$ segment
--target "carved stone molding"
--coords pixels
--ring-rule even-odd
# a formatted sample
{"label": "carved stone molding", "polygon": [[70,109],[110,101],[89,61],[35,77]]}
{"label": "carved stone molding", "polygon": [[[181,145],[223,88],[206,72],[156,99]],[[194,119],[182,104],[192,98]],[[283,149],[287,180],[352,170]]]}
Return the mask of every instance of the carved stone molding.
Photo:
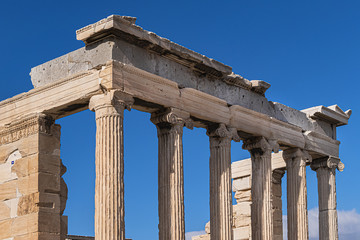
{"label": "carved stone molding", "polygon": [[96,112],[96,118],[109,115],[119,114],[119,112],[121,112],[125,109],[131,110],[134,100],[132,96],[128,94],[118,90],[111,90],[109,91],[104,93],[104,94],[92,96],[89,103],[89,109]]}
{"label": "carved stone molding", "polygon": [[182,133],[183,126],[185,125],[188,129],[193,129],[193,122],[190,118],[190,114],[186,112],[176,108],[168,108],[164,111],[160,111],[152,114],[151,117],[151,122],[155,124],[158,128],[158,134],[161,134],[162,130],[167,130],[176,131],[180,133]]}
{"label": "carved stone molding", "polygon": [[311,156],[308,152],[308,151],[300,149],[301,148],[292,148],[283,151],[283,157],[285,161],[301,157],[302,158],[306,160],[307,162],[311,162],[312,161],[312,157]]}
{"label": "carved stone molding", "polygon": [[51,127],[54,123],[53,117],[43,114],[35,114],[12,122],[12,123],[0,129],[0,145],[11,143],[34,134],[41,133],[51,134]]}
{"label": "carved stone molding", "polygon": [[332,156],[328,156],[330,157],[326,157],[314,160],[311,164],[311,169],[315,171],[319,168],[328,168],[332,170],[338,169],[341,173],[343,171],[345,166],[344,165],[340,160],[339,158]]}
{"label": "carved stone molding", "polygon": [[208,127],[207,131],[207,135],[210,137],[221,138],[227,138],[230,140],[234,140],[235,142],[239,142],[240,140],[240,138],[237,132],[237,130],[236,128],[228,127],[224,124],[223,123],[219,124],[216,124],[209,127]]}
{"label": "carved stone molding", "polygon": [[279,145],[276,140],[272,139],[267,139],[263,137],[253,137],[255,138],[251,138],[244,140],[243,149],[247,150],[254,153],[258,152],[261,154],[262,154],[268,151],[272,151],[276,153],[279,151]]}

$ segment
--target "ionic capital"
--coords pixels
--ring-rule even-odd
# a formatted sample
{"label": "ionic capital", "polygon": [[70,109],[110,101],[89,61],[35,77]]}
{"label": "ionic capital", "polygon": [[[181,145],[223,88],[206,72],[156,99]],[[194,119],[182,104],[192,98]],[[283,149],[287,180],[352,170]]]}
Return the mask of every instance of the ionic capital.
{"label": "ionic capital", "polygon": [[190,117],[190,114],[186,112],[179,109],[173,108],[168,108],[164,111],[163,111],[152,113],[150,121],[155,124],[157,127],[159,131],[157,132],[160,134],[159,130],[172,130],[177,132],[178,133],[182,133],[182,128],[183,130],[184,124],[188,129],[193,129],[193,122]]}
{"label": "ionic capital", "polygon": [[279,145],[277,142],[277,140],[271,139],[267,139],[263,137],[253,137],[255,138],[251,138],[244,140],[243,149],[247,150],[251,152],[258,152],[261,154],[262,154],[268,151],[272,151],[276,153],[279,151]]}
{"label": "ionic capital", "polygon": [[344,165],[340,160],[339,158],[332,156],[328,156],[330,157],[326,157],[314,160],[310,165],[312,170],[317,171],[317,169],[322,168],[328,168],[329,170],[333,170],[337,169],[341,172],[342,172],[345,166]]}
{"label": "ionic capital", "polygon": [[238,142],[240,141],[240,137],[238,135],[237,130],[236,128],[228,127],[224,124],[223,123],[219,124],[213,125],[207,128],[207,135],[210,137],[223,138],[227,138],[236,142]]}
{"label": "ionic capital", "polygon": [[294,160],[292,159],[300,158],[306,160],[306,162],[310,162],[312,161],[312,157],[311,156],[308,152],[308,151],[300,149],[301,148],[291,148],[283,151],[283,154],[282,154],[285,161]]}
{"label": "ionic capital", "polygon": [[[134,102],[134,100],[132,96],[119,90],[110,90],[109,92],[91,97],[89,104],[89,109],[97,113],[99,110],[106,109],[103,114],[117,114],[117,113],[126,109],[130,110]],[[112,109],[115,111],[111,112],[111,110]]]}

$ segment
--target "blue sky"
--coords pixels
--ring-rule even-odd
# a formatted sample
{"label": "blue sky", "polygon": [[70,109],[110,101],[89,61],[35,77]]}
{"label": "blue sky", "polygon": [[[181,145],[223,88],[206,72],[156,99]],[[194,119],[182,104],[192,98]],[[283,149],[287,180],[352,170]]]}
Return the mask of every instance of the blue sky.
{"label": "blue sky", "polygon": [[[360,226],[360,200],[358,138],[360,133],[359,116],[360,109],[359,94],[360,27],[360,1],[220,1],[105,1],[3,1],[0,10],[1,31],[0,44],[0,73],[1,79],[0,100],[32,89],[29,73],[32,67],[84,46],[82,42],[75,40],[75,30],[113,14],[138,16],[137,24],[175,42],[233,67],[233,71],[251,80],[256,79],[267,81],[273,86],[266,92],[269,100],[283,103],[297,109],[303,109],[314,106],[338,104],[344,111],[350,108],[354,111],[348,126],[338,128],[338,138],[341,142],[340,156],[345,165],[345,171],[337,175],[338,208],[347,216],[355,216],[349,224],[356,224],[349,234],[357,234],[356,226]],[[125,113],[125,172],[126,236],[135,239],[157,239],[157,144],[156,129],[149,120],[148,114],[133,110]],[[69,171],[64,176],[69,188],[69,198],[66,213],[69,217],[69,234],[93,235],[94,192],[95,121],[93,112],[85,111],[57,121],[62,127],[62,158]],[[208,160],[209,156],[208,139],[204,129],[184,129],[184,156],[186,232],[203,230],[209,216]],[[308,201],[309,209],[317,208],[317,184],[314,172],[308,170]],[[241,143],[234,143],[232,149],[232,161],[248,158],[249,154],[241,148]],[[351,239],[344,234],[341,239]]]}

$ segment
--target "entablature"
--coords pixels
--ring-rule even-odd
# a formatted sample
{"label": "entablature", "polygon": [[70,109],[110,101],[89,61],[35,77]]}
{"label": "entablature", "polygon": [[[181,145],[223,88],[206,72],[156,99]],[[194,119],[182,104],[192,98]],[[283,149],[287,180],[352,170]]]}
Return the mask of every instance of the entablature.
{"label": "entablature", "polygon": [[[35,89],[4,101],[0,103],[0,126],[30,113],[46,113],[57,119],[88,108],[89,100],[91,96],[113,89],[117,89],[133,96],[135,109],[152,113],[160,108],[174,107],[188,112],[197,127],[204,127],[212,123],[221,123],[237,128],[241,137],[260,136],[277,140],[282,148],[297,147],[306,149],[317,157],[325,155],[338,156],[339,143],[336,139],[334,124],[338,126],[345,124],[350,115],[335,107],[299,111],[279,103],[268,101],[264,95],[270,84],[260,80],[248,80],[239,75],[233,73],[230,67],[162,38],[135,25],[135,19],[130,17],[112,16],[77,31],[77,37],[86,43],[85,47],[33,68],[31,72],[31,77]],[[314,120],[316,118],[327,118],[327,122]]]}

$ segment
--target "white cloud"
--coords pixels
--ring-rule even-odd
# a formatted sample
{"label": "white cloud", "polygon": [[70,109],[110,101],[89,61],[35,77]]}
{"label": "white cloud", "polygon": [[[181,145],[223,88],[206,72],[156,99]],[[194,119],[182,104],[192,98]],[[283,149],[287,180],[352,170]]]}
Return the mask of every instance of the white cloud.
{"label": "white cloud", "polygon": [[[360,215],[355,209],[347,211],[345,210],[338,210],[339,239],[344,240],[351,240],[360,239]],[[308,210],[309,232],[309,240],[315,240],[319,239],[319,221],[318,223],[319,211],[317,207],[312,209]],[[195,231],[186,233],[185,240],[191,240],[191,237],[205,234],[205,231]],[[284,240],[287,240],[287,217],[285,214],[283,217],[283,232]]]}
{"label": "white cloud", "polygon": [[[339,239],[344,240],[349,240],[360,239],[360,214],[354,209],[349,211],[343,210],[338,210],[339,234]],[[310,240],[314,240],[319,239],[318,208],[313,208],[308,211],[309,229],[309,236]],[[284,240],[287,240],[287,218],[286,214],[283,218],[283,230]]]}
{"label": "white cloud", "polygon": [[360,239],[360,214],[355,211],[357,210],[354,209],[350,211],[344,211],[340,210],[338,211],[339,231],[340,239],[345,240],[347,240]]}
{"label": "white cloud", "polygon": [[319,222],[318,218],[319,216],[319,212],[318,208],[314,208],[309,210],[308,211],[308,218],[309,234],[309,238],[312,239],[318,239],[319,233]]}
{"label": "white cloud", "polygon": [[185,235],[185,240],[192,240],[192,237],[195,236],[202,235],[206,233],[205,231],[195,231],[191,232],[187,232]]}

